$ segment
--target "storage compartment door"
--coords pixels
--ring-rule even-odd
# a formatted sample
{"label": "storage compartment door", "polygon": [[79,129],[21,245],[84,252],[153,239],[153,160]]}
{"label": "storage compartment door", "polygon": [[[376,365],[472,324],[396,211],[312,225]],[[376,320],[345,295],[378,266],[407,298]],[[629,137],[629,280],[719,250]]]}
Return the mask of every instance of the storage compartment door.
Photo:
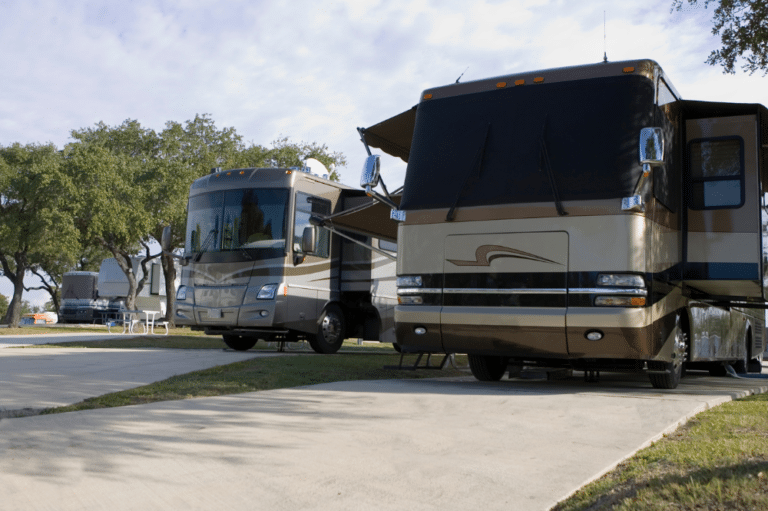
{"label": "storage compartment door", "polygon": [[443,347],[446,352],[470,352],[516,356],[567,357],[565,322],[567,300],[568,232],[545,232],[492,233],[447,236],[445,246],[443,307],[441,313]]}
{"label": "storage compartment door", "polygon": [[683,274],[685,284],[706,297],[742,300],[746,299],[763,300],[763,253],[761,239],[761,202],[758,169],[758,136],[756,115],[686,120],[686,146],[687,172],[686,199],[686,250]]}

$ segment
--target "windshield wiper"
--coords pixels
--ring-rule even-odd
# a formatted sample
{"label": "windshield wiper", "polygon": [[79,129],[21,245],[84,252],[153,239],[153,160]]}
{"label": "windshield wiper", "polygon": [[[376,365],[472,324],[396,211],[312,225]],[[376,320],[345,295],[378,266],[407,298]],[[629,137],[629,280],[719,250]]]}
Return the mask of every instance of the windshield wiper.
{"label": "windshield wiper", "polygon": [[559,216],[563,216],[567,215],[563,207],[556,184],[555,178],[549,157],[545,140],[545,134],[547,123],[547,118],[546,115],[540,141],[541,158],[540,163],[540,172],[542,167],[546,168],[547,175],[549,180],[553,195],[556,209]]}
{"label": "windshield wiper", "polygon": [[204,241],[199,251],[194,255],[193,261],[197,263],[201,258],[203,254],[207,249],[210,244],[213,240],[218,231],[217,227],[214,227],[209,233],[207,237]]}
{"label": "windshield wiper", "polygon": [[475,157],[477,162],[473,169],[468,172],[463,182],[455,199],[446,216],[446,221],[453,221],[455,210],[457,207],[460,199],[467,190],[466,190],[470,177],[480,173],[481,170],[489,132],[490,128],[490,122],[486,128],[483,143]]}

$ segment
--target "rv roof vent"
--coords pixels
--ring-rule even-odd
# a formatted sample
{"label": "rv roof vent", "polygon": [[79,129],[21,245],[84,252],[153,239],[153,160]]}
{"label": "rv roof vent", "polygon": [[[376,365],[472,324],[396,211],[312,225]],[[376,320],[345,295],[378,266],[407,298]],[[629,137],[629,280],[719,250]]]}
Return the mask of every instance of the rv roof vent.
{"label": "rv roof vent", "polygon": [[213,167],[215,168],[211,168],[210,174],[214,174],[222,171],[221,167]]}

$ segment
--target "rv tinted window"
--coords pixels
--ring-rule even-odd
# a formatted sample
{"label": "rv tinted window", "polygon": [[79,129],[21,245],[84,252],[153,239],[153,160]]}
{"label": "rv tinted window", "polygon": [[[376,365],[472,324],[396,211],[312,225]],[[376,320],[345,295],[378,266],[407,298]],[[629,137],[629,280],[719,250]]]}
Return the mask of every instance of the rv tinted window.
{"label": "rv tinted window", "polygon": [[541,161],[545,151],[562,201],[621,198],[631,194],[641,172],[638,154],[638,138],[641,128],[652,125],[655,102],[653,81],[638,75],[623,76],[514,87],[425,101],[419,103],[401,205],[402,209],[450,208],[456,202],[458,207],[516,203],[553,202],[553,191],[548,172]]}
{"label": "rv tinted window", "polygon": [[694,140],[689,143],[689,160],[691,184],[692,209],[711,209],[740,207],[744,202],[744,173],[743,140],[739,137],[726,137],[724,138],[702,139]]}
{"label": "rv tinted window", "polygon": [[285,214],[288,198],[288,189],[236,189],[207,193],[191,197],[189,201],[186,249],[188,253],[231,253],[247,259],[283,256],[285,248]]}
{"label": "rv tinted window", "polygon": [[383,240],[379,240],[378,244],[380,249],[391,252],[397,252],[397,243],[394,243],[389,241]]}

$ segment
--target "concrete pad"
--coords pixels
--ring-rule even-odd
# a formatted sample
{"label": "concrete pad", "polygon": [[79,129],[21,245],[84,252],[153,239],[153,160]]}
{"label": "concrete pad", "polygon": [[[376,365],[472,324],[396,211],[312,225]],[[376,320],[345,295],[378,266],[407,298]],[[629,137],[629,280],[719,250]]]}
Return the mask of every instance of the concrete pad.
{"label": "concrete pad", "polygon": [[476,383],[472,378],[334,383],[298,388],[0,421],[0,501],[11,510],[88,509],[324,510],[481,509],[546,510],[586,482],[598,476],[698,412],[736,397],[768,390],[762,381],[694,376],[685,379],[677,390],[661,392],[651,388],[645,377],[603,374],[601,384],[586,384],[579,378],[554,381],[515,380],[496,383]]}
{"label": "concrete pad", "polygon": [[278,353],[262,352],[241,352],[218,350],[127,349],[69,348],[42,348],[38,349],[0,349],[0,418],[11,411],[29,408],[38,409],[77,403],[87,398],[136,387],[165,379],[176,375],[262,356],[274,356]]}

